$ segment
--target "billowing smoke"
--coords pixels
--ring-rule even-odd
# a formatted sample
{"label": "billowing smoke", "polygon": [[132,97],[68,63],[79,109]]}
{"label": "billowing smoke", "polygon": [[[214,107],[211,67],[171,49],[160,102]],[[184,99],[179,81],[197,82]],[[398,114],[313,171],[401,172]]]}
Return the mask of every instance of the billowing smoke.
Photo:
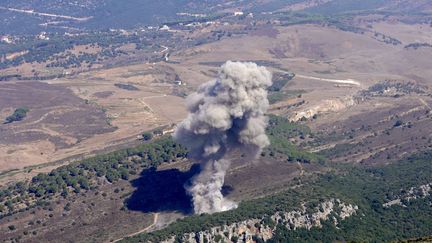
{"label": "billowing smoke", "polygon": [[191,158],[201,163],[201,172],[192,179],[192,184],[185,187],[193,199],[194,213],[211,213],[228,210],[238,207],[235,203],[224,198],[221,192],[226,172],[230,165],[229,154],[236,151],[255,157],[270,143],[265,133],[267,122],[265,114],[268,107],[267,89],[271,84],[271,73],[264,68],[252,63],[233,62],[229,61],[222,66],[217,79],[208,82],[201,85],[196,92],[187,97],[187,106],[190,113],[187,118],[178,125],[174,135],[175,140],[186,146],[189,150]]}

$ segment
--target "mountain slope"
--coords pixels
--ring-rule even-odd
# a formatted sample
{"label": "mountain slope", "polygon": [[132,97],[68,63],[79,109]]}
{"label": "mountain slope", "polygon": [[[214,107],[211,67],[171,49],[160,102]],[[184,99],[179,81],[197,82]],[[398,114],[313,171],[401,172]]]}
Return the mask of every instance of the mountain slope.
{"label": "mountain slope", "polygon": [[[225,1],[171,0],[160,1],[142,0],[130,0],[126,1],[104,0],[89,0],[79,3],[71,3],[70,1],[58,0],[36,0],[21,2],[7,0],[0,4],[0,18],[4,24],[0,28],[0,34],[35,33],[42,31],[58,31],[71,28],[88,29],[128,28],[140,25],[153,25],[178,18],[177,13],[182,12],[203,13],[212,11],[215,6]],[[82,18],[85,20],[77,20],[72,18]]]}
{"label": "mountain slope", "polygon": [[276,0],[254,1],[247,0],[239,1],[217,0],[166,0],[162,1],[142,0],[129,0],[125,1],[107,0],[87,0],[79,2],[72,2],[64,0],[39,0],[19,1],[5,0],[0,3],[0,18],[3,24],[0,28],[0,34],[8,34],[37,33],[43,31],[60,31],[89,30],[115,28],[130,28],[148,25],[157,25],[167,21],[192,18],[186,15],[181,16],[177,14],[184,12],[190,14],[204,14],[211,15],[224,12],[244,11],[259,14],[264,12],[287,11],[305,11],[318,14],[337,14],[352,11],[359,11],[380,10],[402,12],[425,12],[432,10],[432,2],[425,0],[416,1],[400,0],[396,1],[390,0],[366,0],[362,1],[352,0]]}

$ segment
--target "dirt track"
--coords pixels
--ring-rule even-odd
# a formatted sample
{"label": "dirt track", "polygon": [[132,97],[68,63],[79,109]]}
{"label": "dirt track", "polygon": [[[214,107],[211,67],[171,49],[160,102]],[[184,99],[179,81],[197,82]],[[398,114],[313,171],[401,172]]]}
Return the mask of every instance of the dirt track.
{"label": "dirt track", "polygon": [[158,213],[154,213],[153,223],[145,228],[141,230],[130,234],[121,238],[117,239],[113,241],[107,241],[110,242],[118,242],[126,238],[131,237],[132,237],[141,233],[143,233],[147,231],[156,225],[156,224],[158,220]]}

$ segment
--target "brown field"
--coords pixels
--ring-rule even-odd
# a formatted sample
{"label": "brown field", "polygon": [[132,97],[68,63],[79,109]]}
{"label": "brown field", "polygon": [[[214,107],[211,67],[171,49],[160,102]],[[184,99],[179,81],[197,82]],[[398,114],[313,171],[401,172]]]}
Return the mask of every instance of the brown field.
{"label": "brown field", "polygon": [[85,104],[84,101],[73,95],[71,91],[61,86],[47,84],[36,82],[20,82],[12,83],[8,82],[0,84],[0,105],[1,115],[0,119],[3,120],[9,115],[13,113],[14,109],[20,107],[26,107],[30,109],[28,115],[24,121],[16,122],[0,125],[1,136],[0,137],[0,168],[2,171],[19,168],[56,159],[53,155],[57,150],[66,149],[96,134],[101,134],[115,130],[107,123],[105,115],[98,107]]}
{"label": "brown field", "polygon": [[[63,79],[49,80],[44,83],[40,82],[5,82],[0,84],[0,92],[4,92],[2,104],[0,108],[2,121],[16,108],[25,106],[31,109],[24,121],[0,125],[2,136],[0,148],[0,171],[4,172],[13,169],[21,169],[27,166],[36,165],[72,157],[87,155],[110,147],[114,148],[125,143],[137,141],[137,136],[144,131],[165,125],[178,122],[186,115],[182,98],[175,95],[172,90],[183,89],[174,83],[176,76],[169,67],[146,65],[138,65],[125,68],[118,68],[82,74],[70,79]],[[131,84],[138,88],[136,92],[115,87],[116,83]],[[15,99],[8,98],[12,91],[14,95]],[[14,178],[2,179],[6,182]],[[26,177],[33,175],[25,173]]]}

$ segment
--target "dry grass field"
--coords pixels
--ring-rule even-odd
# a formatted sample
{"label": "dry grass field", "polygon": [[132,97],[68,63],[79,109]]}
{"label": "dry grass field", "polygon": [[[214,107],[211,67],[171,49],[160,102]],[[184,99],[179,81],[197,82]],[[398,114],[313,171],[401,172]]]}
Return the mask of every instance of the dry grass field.
{"label": "dry grass field", "polygon": [[[174,83],[176,76],[170,68],[162,65],[142,65],[123,67],[81,74],[73,78],[49,80],[43,82],[5,82],[0,84],[0,92],[4,92],[2,102],[0,119],[4,120],[16,107],[27,107],[31,110],[23,121],[0,125],[2,136],[0,147],[0,168],[2,172],[69,158],[91,154],[95,151],[102,151],[108,148],[113,148],[126,143],[135,141],[142,132],[177,122],[184,118],[186,114],[183,99],[174,92],[185,88]],[[117,87],[116,84],[124,84],[137,89],[129,90]],[[31,173],[26,173],[26,178],[41,170],[36,170]],[[14,99],[7,98],[12,91]],[[7,178],[4,182],[14,179]]]}
{"label": "dry grass field", "polygon": [[83,100],[73,95],[71,91],[65,87],[36,82],[20,82],[12,83],[9,82],[0,84],[1,115],[0,119],[3,120],[9,115],[13,113],[14,109],[20,107],[26,107],[30,110],[25,120],[1,125],[0,165],[1,171],[19,168],[56,159],[55,153],[59,150],[63,149],[67,149],[83,140],[95,135],[110,132],[114,130],[107,122],[106,118],[101,109],[95,106],[86,104]]}

